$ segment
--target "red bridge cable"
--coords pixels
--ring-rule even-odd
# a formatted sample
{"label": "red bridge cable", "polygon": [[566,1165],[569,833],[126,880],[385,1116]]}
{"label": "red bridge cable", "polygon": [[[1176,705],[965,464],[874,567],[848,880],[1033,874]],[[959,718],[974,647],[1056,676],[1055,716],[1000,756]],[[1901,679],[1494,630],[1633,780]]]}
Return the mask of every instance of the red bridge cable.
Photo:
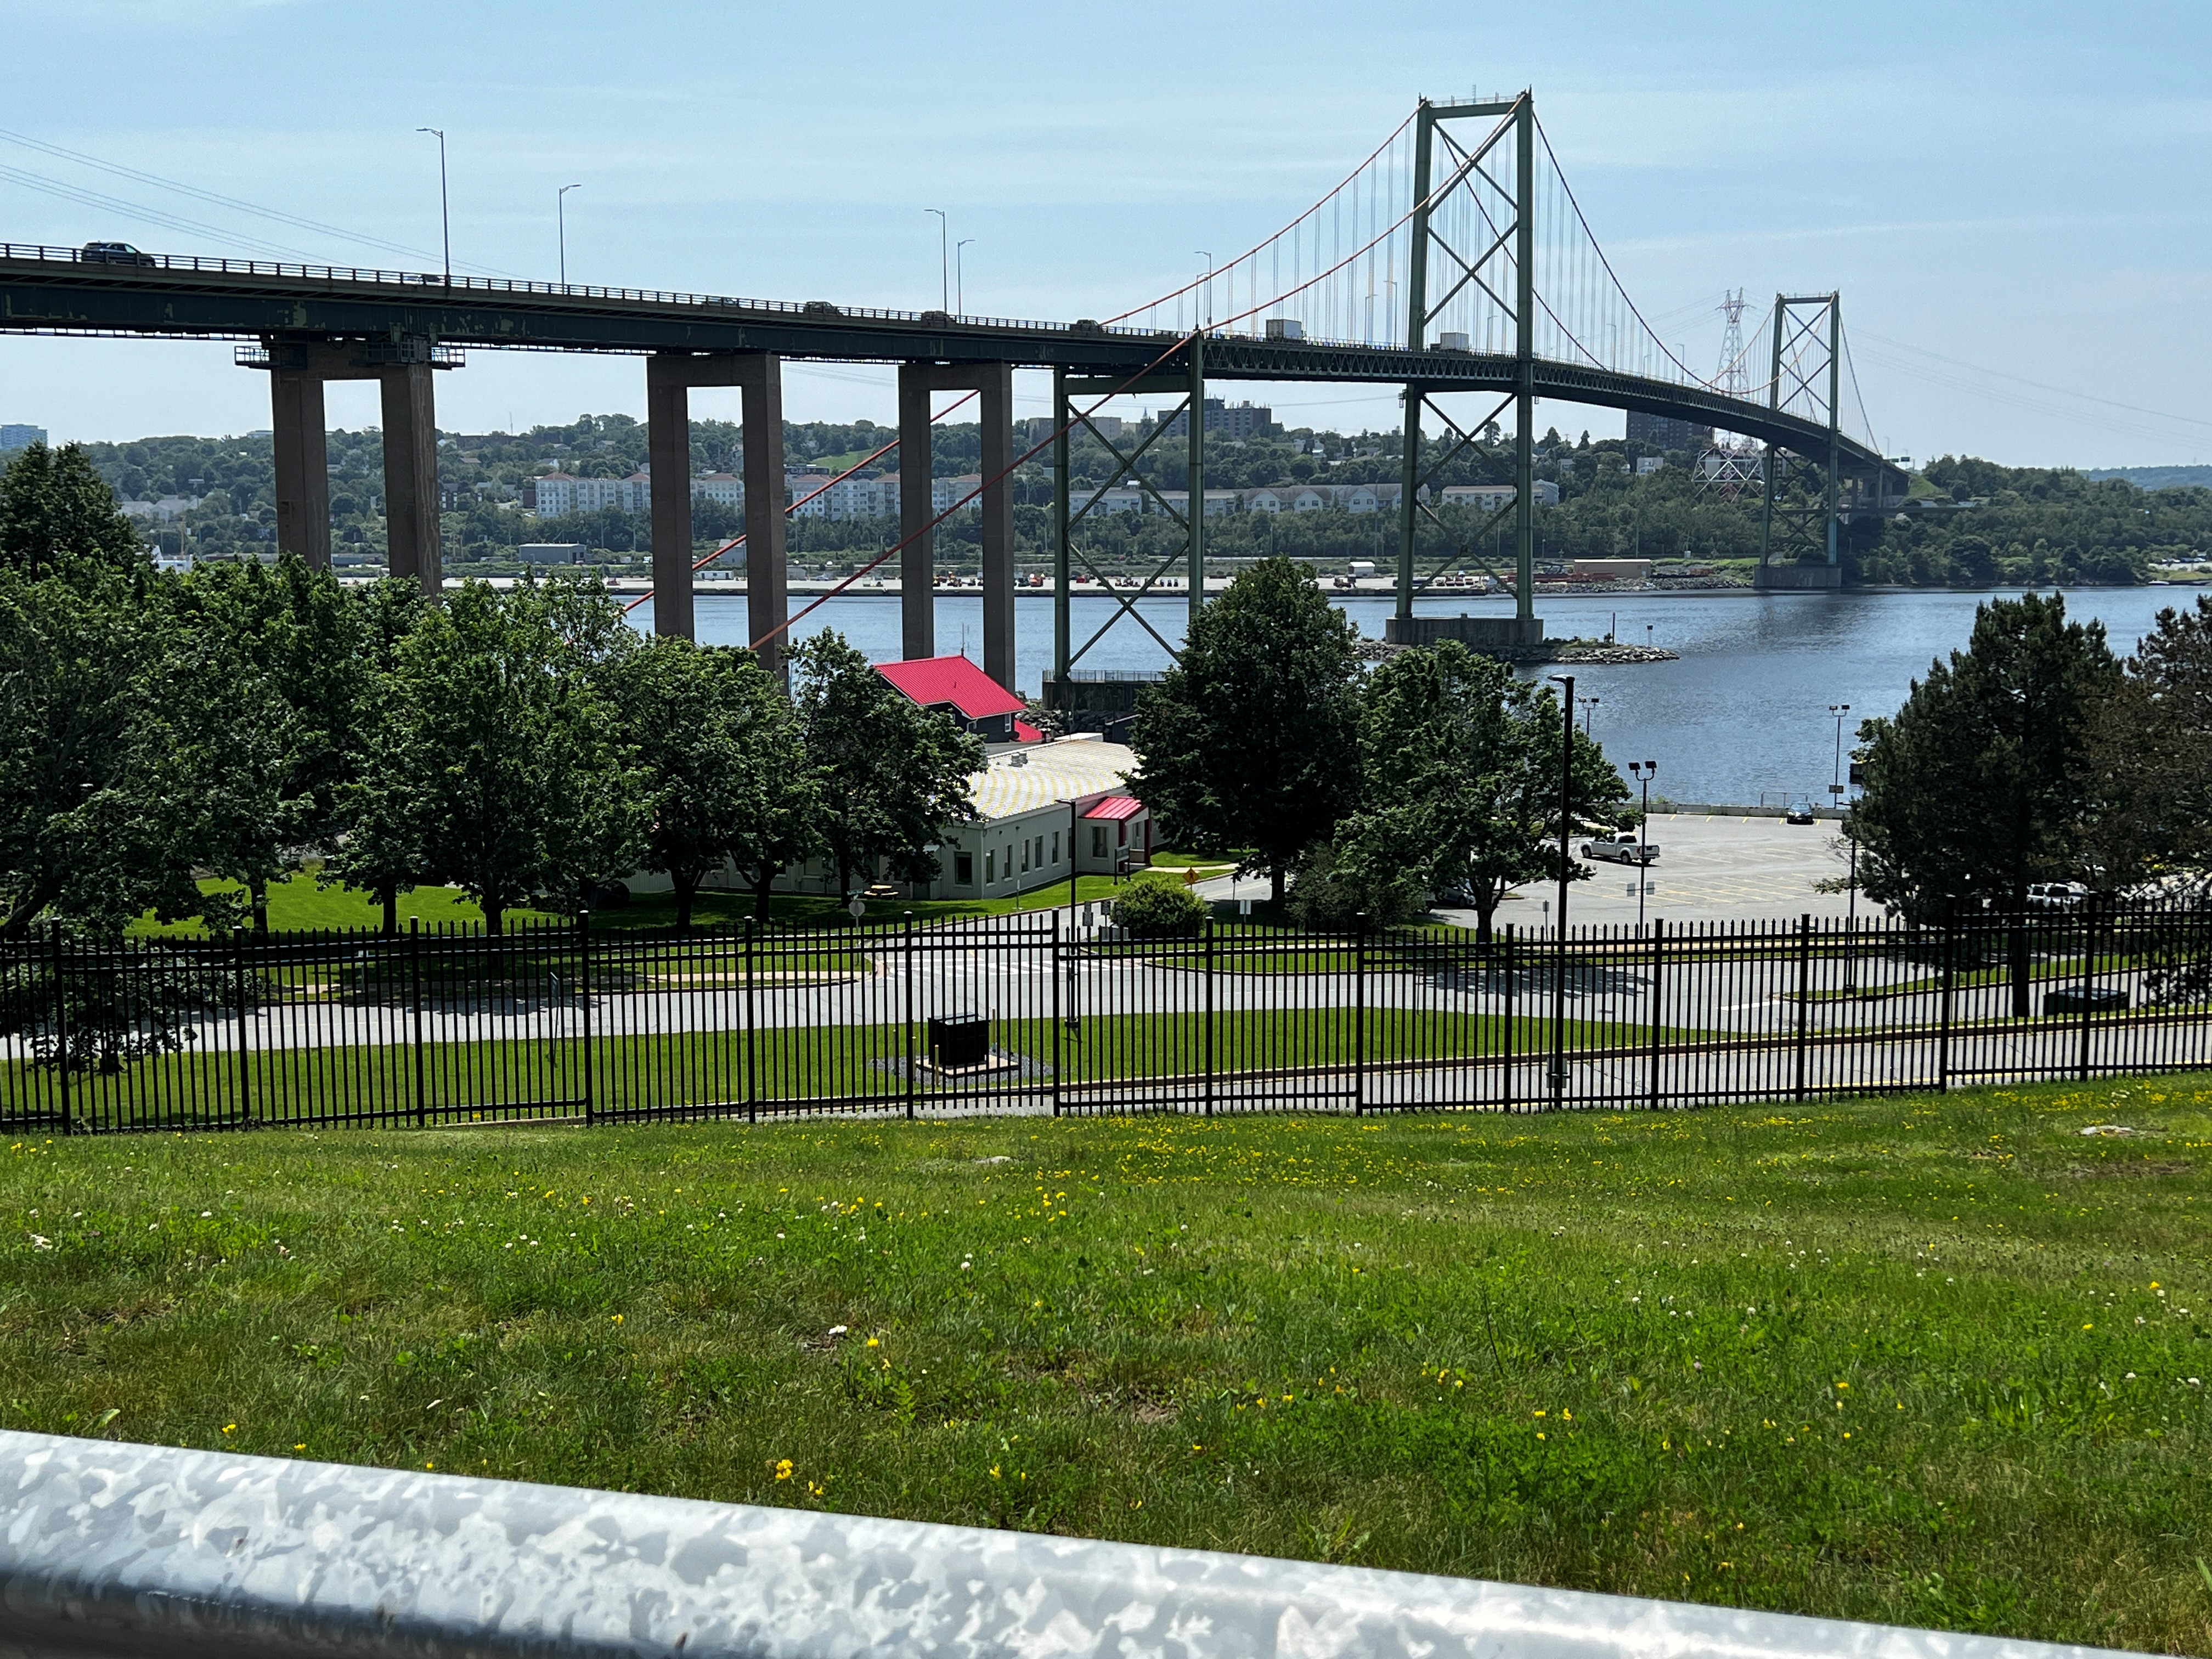
{"label": "red bridge cable", "polygon": [[759,649],[936,527],[952,514],[1007,477],[1101,409],[1103,404],[1154,371],[1179,351],[1192,345],[1200,337],[1194,333],[1182,337],[1082,412],[1015,459],[1006,468],[989,477],[915,531],[853,573],[795,615],[787,617],[751,643],[752,651]]}
{"label": "red bridge cable", "polygon": [[[784,509],[787,516],[795,514],[800,507],[868,466],[871,463],[899,447],[899,440],[894,439],[789,505]],[[742,533],[702,558],[695,560],[691,568],[695,574],[744,542],[745,535]],[[930,418],[934,425],[981,394],[971,391]],[[651,587],[623,608],[626,615],[653,597],[655,590]]]}

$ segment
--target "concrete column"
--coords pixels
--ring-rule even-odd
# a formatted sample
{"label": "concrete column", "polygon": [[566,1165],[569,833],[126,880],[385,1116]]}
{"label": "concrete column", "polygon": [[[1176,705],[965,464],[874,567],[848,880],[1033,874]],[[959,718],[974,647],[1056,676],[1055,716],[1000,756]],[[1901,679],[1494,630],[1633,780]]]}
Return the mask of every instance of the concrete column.
{"label": "concrete column", "polygon": [[933,532],[927,528],[933,517],[931,403],[932,379],[928,365],[907,361],[899,366],[898,393],[900,536],[905,545],[901,556],[902,607],[902,659],[913,659],[935,656],[933,615]]}
{"label": "concrete column", "polygon": [[327,568],[331,553],[329,500],[324,387],[320,377],[305,371],[273,369],[270,374],[277,545],[280,552],[297,552],[313,568]]}
{"label": "concrete column", "polygon": [[1014,538],[1011,469],[1013,463],[1012,368],[1008,363],[980,366],[981,469],[985,483],[981,495],[981,575],[983,592],[984,669],[988,677],[1012,692],[1015,688]]}
{"label": "concrete column", "polygon": [[696,638],[687,382],[683,374],[690,359],[647,358],[647,408],[655,635]]}
{"label": "concrete column", "polygon": [[381,397],[386,526],[390,574],[416,578],[427,595],[437,596],[442,586],[433,372],[428,361],[385,367],[379,373]]}
{"label": "concrete column", "polygon": [[[736,374],[741,388],[749,639],[758,641],[784,623],[788,616],[783,423],[779,357],[761,354],[738,358]],[[786,638],[781,632],[760,646],[757,657],[764,668],[781,678],[785,675]]]}

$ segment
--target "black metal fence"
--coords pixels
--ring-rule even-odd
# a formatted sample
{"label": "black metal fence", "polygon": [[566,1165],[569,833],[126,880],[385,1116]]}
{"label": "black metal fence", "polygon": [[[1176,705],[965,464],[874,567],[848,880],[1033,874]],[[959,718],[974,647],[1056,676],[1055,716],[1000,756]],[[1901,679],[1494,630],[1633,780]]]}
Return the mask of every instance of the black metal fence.
{"label": "black metal fence", "polygon": [[615,931],[580,920],[490,935],[465,929],[137,939],[94,948],[56,934],[0,947],[0,1132],[74,1133],[176,1127],[873,1114],[1216,1112],[1646,1107],[1743,1098],[1802,1099],[2004,1079],[2077,1078],[2212,1066],[2212,911],[2178,907],[1973,916],[1936,929],[1820,921],[1575,930],[1564,939],[1506,933],[1487,944],[1451,928],[1337,936],[1218,922],[1187,937],[1133,939],[1060,910],[934,924],[808,930]]}

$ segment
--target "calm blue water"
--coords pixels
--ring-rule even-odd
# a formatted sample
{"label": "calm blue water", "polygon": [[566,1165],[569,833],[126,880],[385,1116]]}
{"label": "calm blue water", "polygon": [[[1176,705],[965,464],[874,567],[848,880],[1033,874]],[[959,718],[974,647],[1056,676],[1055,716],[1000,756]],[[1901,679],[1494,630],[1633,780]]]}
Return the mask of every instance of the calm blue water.
{"label": "calm blue water", "polygon": [[[1600,699],[1590,714],[1594,733],[1615,761],[1656,760],[1662,793],[1676,799],[1745,803],[1800,793],[1824,800],[1834,769],[1835,726],[1827,706],[1850,703],[1851,719],[1893,713],[1935,656],[1964,646],[1983,594],[1848,592],[1751,596],[1684,594],[1543,599],[1540,611],[1549,636],[1602,635],[1615,627],[1622,641],[1656,643],[1680,653],[1679,662],[1577,669],[1577,694]],[[2130,651],[2163,608],[2193,604],[2192,589],[2085,589],[2066,594],[2069,614],[2103,620],[2116,651]],[[897,599],[847,597],[828,602],[793,630],[796,639],[833,626],[875,659],[898,655]],[[1051,606],[1047,597],[1017,599],[1017,654],[1020,686],[1034,692],[1050,663]],[[1124,617],[1080,662],[1085,669],[1158,670],[1168,659],[1153,638]],[[945,596],[936,601],[939,649],[981,654],[981,599]],[[744,599],[702,594],[697,600],[698,636],[708,643],[744,644]],[[1180,642],[1187,607],[1181,599],[1142,601],[1139,611],[1168,641]],[[1116,614],[1109,599],[1079,596],[1072,611],[1078,644]],[[1382,637],[1392,599],[1338,599],[1369,636]],[[1510,614],[1510,602],[1455,598],[1416,602],[1425,614]],[[650,629],[650,604],[631,614],[639,627]]]}

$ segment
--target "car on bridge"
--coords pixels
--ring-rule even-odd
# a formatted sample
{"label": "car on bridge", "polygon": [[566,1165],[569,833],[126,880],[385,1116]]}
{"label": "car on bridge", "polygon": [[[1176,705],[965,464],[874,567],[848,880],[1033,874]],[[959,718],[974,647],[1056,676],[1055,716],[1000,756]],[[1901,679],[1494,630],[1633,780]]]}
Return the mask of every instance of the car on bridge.
{"label": "car on bridge", "polygon": [[117,241],[92,241],[82,246],[78,255],[79,263],[97,264],[111,264],[150,267],[159,264],[156,258],[127,243]]}
{"label": "car on bridge", "polygon": [[1659,860],[1660,848],[1656,844],[1644,842],[1638,830],[1630,830],[1583,842],[1580,849],[1583,858],[1592,860],[1604,860],[1629,865],[1649,866]]}

